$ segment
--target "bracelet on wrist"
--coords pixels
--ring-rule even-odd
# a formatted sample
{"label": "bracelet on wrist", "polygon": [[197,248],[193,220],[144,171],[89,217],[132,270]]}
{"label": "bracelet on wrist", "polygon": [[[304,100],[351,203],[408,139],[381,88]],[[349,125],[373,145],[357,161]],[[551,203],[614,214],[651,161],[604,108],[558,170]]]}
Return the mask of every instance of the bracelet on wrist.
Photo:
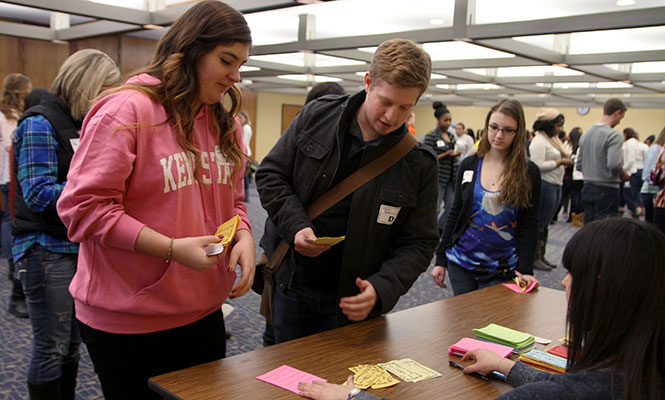
{"label": "bracelet on wrist", "polygon": [[166,261],[167,264],[171,262],[172,253],[173,247],[173,241],[174,241],[173,237],[170,237],[169,245],[167,250],[167,254]]}

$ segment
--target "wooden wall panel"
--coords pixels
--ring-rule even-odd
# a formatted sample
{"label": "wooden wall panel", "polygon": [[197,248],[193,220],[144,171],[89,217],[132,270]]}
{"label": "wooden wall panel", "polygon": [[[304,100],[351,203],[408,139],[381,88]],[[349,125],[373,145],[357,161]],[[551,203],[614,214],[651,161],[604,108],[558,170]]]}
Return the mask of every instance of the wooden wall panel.
{"label": "wooden wall panel", "polygon": [[120,49],[120,63],[119,67],[123,76],[128,77],[130,73],[147,65],[151,60],[158,42],[154,40],[129,36],[121,36]]}
{"label": "wooden wall panel", "polygon": [[24,64],[23,73],[29,77],[32,81],[33,87],[42,87],[49,88],[61,65],[69,55],[69,50],[70,46],[67,44],[58,44],[47,41],[28,39],[21,39],[23,43],[23,52]]}
{"label": "wooden wall panel", "polygon": [[120,40],[118,36],[102,36],[100,37],[96,37],[71,41],[70,43],[71,49],[71,54],[83,49],[90,48],[99,50],[105,53],[112,58],[117,65],[119,65],[120,59]]}
{"label": "wooden wall panel", "polygon": [[255,146],[257,138],[258,132],[256,128],[257,126],[257,106],[258,92],[253,90],[247,89],[242,89],[243,97],[243,104],[242,108],[249,114],[250,124],[252,126],[253,132],[252,137],[250,141],[250,148],[252,152],[251,158],[255,160]]}
{"label": "wooden wall panel", "polygon": [[0,84],[8,74],[12,73],[23,72],[23,65],[20,48],[21,43],[19,38],[2,35],[0,35],[0,61]]}

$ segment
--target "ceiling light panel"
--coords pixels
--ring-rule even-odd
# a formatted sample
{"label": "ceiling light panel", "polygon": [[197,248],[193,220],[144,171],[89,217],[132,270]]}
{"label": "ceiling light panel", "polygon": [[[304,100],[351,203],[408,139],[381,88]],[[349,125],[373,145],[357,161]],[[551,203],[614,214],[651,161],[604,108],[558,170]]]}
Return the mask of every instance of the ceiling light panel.
{"label": "ceiling light panel", "polygon": [[528,0],[476,0],[476,24],[484,24],[545,19],[590,14],[607,12],[622,11],[629,9],[638,9],[660,7],[664,4],[661,0],[640,0],[635,5],[628,7],[619,7],[614,0],[542,0],[538,1]]}
{"label": "ceiling light panel", "polygon": [[665,49],[665,26],[653,27],[586,32],[571,33],[570,54],[582,54],[609,53],[633,51],[638,51],[661,50]]}
{"label": "ceiling light panel", "polygon": [[[512,67],[496,68],[496,77],[534,77],[551,75],[556,76],[578,76],[585,75],[581,72],[566,68],[551,66],[529,66],[525,67]],[[463,69],[464,71],[479,75],[487,76],[487,69],[479,68],[475,68],[473,69]]]}
{"label": "ceiling light panel", "polygon": [[[660,61],[658,62],[641,62],[632,64],[631,73],[665,73],[665,61]],[[665,49],[665,42],[663,46]]]}
{"label": "ceiling light panel", "polygon": [[423,44],[424,50],[428,52],[433,61],[444,61],[461,60],[482,59],[505,58],[511,58],[516,57],[512,54],[487,48],[469,43],[457,41],[445,42],[427,43]]}
{"label": "ceiling light panel", "polygon": [[91,2],[102,4],[119,7],[135,9],[143,10],[145,9],[144,4],[144,0],[87,0]]}
{"label": "ceiling light panel", "polygon": [[[305,54],[301,52],[289,53],[270,55],[250,56],[250,60],[264,61],[302,67],[305,67]],[[314,56],[314,63],[313,67],[329,67],[351,65],[364,65],[365,63],[361,61],[316,54]]]}
{"label": "ceiling light panel", "polygon": [[[245,16],[251,29],[254,45],[260,45],[297,41],[299,15],[305,14],[314,15],[314,39],[356,36],[408,31],[452,26],[454,7],[454,0],[411,0],[406,7],[403,0],[340,0],[299,6],[248,14]],[[430,20],[441,20],[439,24],[433,26]]]}
{"label": "ceiling light panel", "polygon": [[322,82],[340,82],[343,80],[338,78],[326,76],[306,74],[289,74],[287,75],[279,75],[276,77],[283,79],[300,81],[317,82],[315,83]]}

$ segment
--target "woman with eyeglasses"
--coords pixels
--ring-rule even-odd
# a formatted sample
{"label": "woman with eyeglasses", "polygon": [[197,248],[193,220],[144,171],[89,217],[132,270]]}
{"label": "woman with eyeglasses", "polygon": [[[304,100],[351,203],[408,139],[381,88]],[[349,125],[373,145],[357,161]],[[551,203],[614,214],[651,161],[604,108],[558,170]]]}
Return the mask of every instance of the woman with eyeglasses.
{"label": "woman with eyeglasses", "polygon": [[539,282],[532,276],[532,267],[536,242],[541,189],[540,171],[536,165],[527,159],[525,141],[525,120],[522,106],[517,100],[505,99],[493,106],[488,113],[477,153],[464,159],[460,165],[456,180],[454,201],[436,253],[436,260],[432,276],[438,286],[446,289],[445,278],[447,269],[454,294],[458,295],[516,278],[528,285]]}

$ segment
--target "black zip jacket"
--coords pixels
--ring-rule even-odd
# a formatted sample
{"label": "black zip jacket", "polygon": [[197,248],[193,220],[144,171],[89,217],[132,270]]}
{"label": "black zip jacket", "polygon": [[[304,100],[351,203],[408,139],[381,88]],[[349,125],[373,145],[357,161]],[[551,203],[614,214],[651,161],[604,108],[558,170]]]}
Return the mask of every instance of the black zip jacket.
{"label": "black zip jacket", "polygon": [[[360,293],[355,284],[356,277],[369,280],[377,292],[378,301],[369,318],[390,311],[430,263],[437,240],[436,211],[437,187],[437,162],[433,153],[420,143],[389,169],[357,190],[352,197],[348,226],[340,271],[339,298]],[[283,290],[288,287],[296,269],[292,248],[295,234],[304,228],[313,226],[306,216],[307,206],[330,189],[341,160],[341,138],[365,98],[365,91],[350,96],[326,96],[308,104],[298,115],[263,161],[256,173],[256,180],[261,202],[269,215],[260,245],[270,257],[283,237],[291,247],[275,277],[277,285]],[[397,131],[385,136],[377,146],[366,146],[360,167],[381,155],[409,133],[404,124]],[[379,210],[382,205],[402,208],[391,225],[378,223]],[[349,323],[340,311],[338,315],[340,324]]]}

